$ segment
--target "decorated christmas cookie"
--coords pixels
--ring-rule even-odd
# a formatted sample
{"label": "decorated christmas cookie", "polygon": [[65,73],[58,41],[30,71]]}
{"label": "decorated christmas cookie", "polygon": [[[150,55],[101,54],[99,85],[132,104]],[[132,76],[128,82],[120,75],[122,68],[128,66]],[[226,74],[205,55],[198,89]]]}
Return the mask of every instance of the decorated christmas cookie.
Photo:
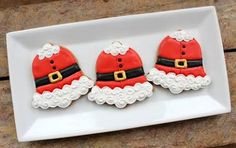
{"label": "decorated christmas cookie", "polygon": [[189,33],[182,30],[183,31],[177,31],[163,39],[159,47],[157,60],[155,68],[151,69],[148,75],[147,74],[147,79],[157,85],[161,85],[162,87],[167,88],[174,94],[178,94],[185,90],[191,90],[189,89],[197,90],[201,88],[205,87],[211,83],[210,77],[206,75],[203,66],[203,61],[202,57],[201,48],[199,44]]}
{"label": "decorated christmas cookie", "polygon": [[85,95],[88,91],[93,85],[93,81],[84,75],[79,66],[76,59],[73,55],[69,50],[65,48],[60,46],[54,45],[48,43],[44,45],[42,49],[39,50],[33,61],[32,65],[32,69],[36,87],[36,91],[33,96],[32,106],[35,108],[41,107],[43,109],[58,107],[65,108],[69,106],[73,100],[78,99],[81,95]]}
{"label": "decorated christmas cookie", "polygon": [[153,86],[149,83],[144,75],[144,72],[142,62],[138,54],[131,48],[119,42],[113,42],[110,46],[104,49],[99,56],[97,60],[96,66],[97,80],[96,84],[88,95],[88,99],[91,101],[95,101],[98,104],[102,104],[106,103],[110,105],[114,105],[119,108],[124,108],[128,104],[132,104],[137,101],[141,101],[148,97],[152,95]]}

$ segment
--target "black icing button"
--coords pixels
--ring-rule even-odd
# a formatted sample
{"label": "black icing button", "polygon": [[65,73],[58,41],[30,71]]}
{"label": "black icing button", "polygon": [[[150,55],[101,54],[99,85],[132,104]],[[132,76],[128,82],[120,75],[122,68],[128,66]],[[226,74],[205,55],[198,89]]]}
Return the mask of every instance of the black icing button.
{"label": "black icing button", "polygon": [[122,62],[122,59],[120,58],[118,58],[118,62]]}
{"label": "black icing button", "polygon": [[119,64],[119,68],[122,68],[123,66],[123,64]]}
{"label": "black icing button", "polygon": [[185,55],[185,52],[183,51],[180,53],[183,55]]}
{"label": "black icing button", "polygon": [[55,70],[56,68],[56,66],[51,67]]}
{"label": "black icing button", "polygon": [[186,45],[182,45],[182,48],[186,48]]}
{"label": "black icing button", "polygon": [[54,64],[54,60],[50,60],[50,63],[53,64]]}

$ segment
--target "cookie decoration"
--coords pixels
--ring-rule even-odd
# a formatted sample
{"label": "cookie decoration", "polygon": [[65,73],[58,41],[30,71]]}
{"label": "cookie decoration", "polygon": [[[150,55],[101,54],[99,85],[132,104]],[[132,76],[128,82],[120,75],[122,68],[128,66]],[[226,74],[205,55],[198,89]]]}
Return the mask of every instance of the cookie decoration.
{"label": "cookie decoration", "polygon": [[149,74],[147,75],[147,79],[157,85],[161,85],[162,87],[167,88],[174,94],[178,94],[185,90],[197,90],[205,87],[211,83],[211,79],[205,72],[203,66],[203,61],[202,57],[201,48],[197,40],[189,33],[185,31],[181,30],[175,32],[168,36],[163,39],[159,47],[157,61],[154,68],[150,70]]}
{"label": "cookie decoration", "polygon": [[32,70],[35,82],[36,87],[36,91],[33,96],[32,106],[35,108],[39,108],[39,107],[43,109],[59,107],[61,108],[65,108],[69,106],[73,100],[77,100],[81,95],[87,94],[89,90],[94,84],[94,82],[84,75],[79,66],[75,57],[69,50],[64,47],[47,43],[39,50],[38,50],[37,54],[34,59],[32,65]]}
{"label": "cookie decoration", "polygon": [[103,50],[98,57],[96,65],[96,71],[97,79],[96,84],[88,95],[88,99],[91,101],[95,101],[98,104],[102,104],[106,103],[110,105],[114,105],[118,108],[124,108],[128,104],[132,104],[138,101],[142,101],[146,98],[152,95],[153,86],[148,82],[144,74],[143,65],[141,59],[137,53],[131,48],[121,43],[122,42],[114,42],[108,47]]}

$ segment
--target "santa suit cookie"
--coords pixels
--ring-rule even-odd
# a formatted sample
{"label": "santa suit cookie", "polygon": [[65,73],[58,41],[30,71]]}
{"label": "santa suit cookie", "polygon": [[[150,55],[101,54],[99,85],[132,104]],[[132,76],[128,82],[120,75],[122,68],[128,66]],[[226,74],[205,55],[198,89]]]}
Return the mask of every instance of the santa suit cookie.
{"label": "santa suit cookie", "polygon": [[104,49],[98,57],[97,61],[96,66],[97,79],[96,84],[88,95],[88,98],[90,101],[94,101],[98,104],[102,104],[106,103],[111,105],[115,104],[114,105],[119,108],[124,108],[128,104],[132,104],[137,101],[143,101],[146,97],[150,97],[152,94],[153,87],[147,80],[144,74],[143,65],[141,60],[138,54],[131,48],[119,42],[113,42],[109,47]]}
{"label": "santa suit cookie", "polygon": [[38,50],[38,52],[33,61],[32,66],[32,70],[35,82],[36,87],[36,91],[33,96],[32,106],[35,108],[41,107],[43,109],[58,107],[65,108],[69,106],[73,100],[78,99],[81,95],[85,95],[88,91],[93,85],[93,81],[84,75],[79,66],[76,59],[70,51],[64,47],[50,44],[45,44],[42,49]]}
{"label": "santa suit cookie", "polygon": [[182,30],[183,31],[177,31],[170,35],[164,38],[160,44],[159,48],[158,53],[157,61],[154,68],[150,70],[149,74],[147,75],[147,79],[157,85],[161,85],[162,87],[167,88],[174,94],[178,94],[185,90],[191,90],[189,89],[197,90],[206,86],[210,84],[211,81],[209,76],[207,76],[204,70],[202,57],[201,48],[199,44],[189,33]]}

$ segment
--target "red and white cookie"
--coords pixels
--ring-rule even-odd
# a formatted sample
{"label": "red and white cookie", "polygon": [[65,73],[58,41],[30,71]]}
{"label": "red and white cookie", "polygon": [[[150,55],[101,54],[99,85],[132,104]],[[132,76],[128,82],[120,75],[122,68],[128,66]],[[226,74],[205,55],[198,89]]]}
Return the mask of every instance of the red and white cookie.
{"label": "red and white cookie", "polygon": [[114,105],[119,108],[124,108],[128,104],[132,104],[138,101],[142,101],[146,98],[151,96],[153,92],[153,87],[147,80],[144,74],[143,65],[141,59],[137,53],[130,47],[125,45],[120,42],[113,42],[111,45],[103,50],[98,57],[97,61],[96,66],[97,79],[96,84],[88,95],[88,99],[91,101],[95,101],[98,104],[102,104],[106,103],[112,105]]}
{"label": "red and white cookie", "polygon": [[185,90],[197,90],[205,87],[211,83],[210,76],[206,75],[205,71],[203,67],[203,62],[201,48],[199,44],[196,39],[191,36],[188,32],[181,30],[182,31],[177,31],[170,35],[164,38],[160,44],[158,51],[157,60],[156,65],[155,63],[155,68],[151,69],[148,75],[147,74],[147,79],[157,85],[161,85],[162,87],[167,88],[174,94],[178,94]]}
{"label": "red and white cookie", "polygon": [[43,46],[40,50],[38,50],[37,54],[34,59],[32,65],[32,70],[35,82],[36,87],[36,91],[33,96],[32,106],[35,108],[39,107],[43,109],[58,107],[65,108],[69,106],[73,100],[77,99],[82,95],[87,94],[89,90],[94,84],[94,82],[84,75],[79,66],[75,57],[69,50],[62,46],[54,45],[48,43]]}

